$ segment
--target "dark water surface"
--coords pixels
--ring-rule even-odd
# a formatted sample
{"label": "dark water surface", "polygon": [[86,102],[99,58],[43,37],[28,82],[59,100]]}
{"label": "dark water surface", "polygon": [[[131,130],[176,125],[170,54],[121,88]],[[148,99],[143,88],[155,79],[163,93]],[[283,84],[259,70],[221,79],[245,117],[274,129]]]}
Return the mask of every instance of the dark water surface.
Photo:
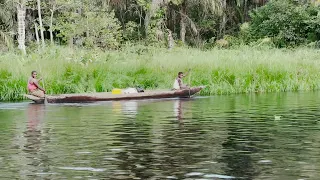
{"label": "dark water surface", "polygon": [[190,100],[163,100],[94,103],[90,104],[76,104],[38,105],[26,103],[0,103],[0,179],[262,179],[279,179],[283,180],[300,179],[320,179],[320,111],[320,92],[308,92],[306,93],[287,93],[252,95],[217,96],[206,98],[197,98]]}

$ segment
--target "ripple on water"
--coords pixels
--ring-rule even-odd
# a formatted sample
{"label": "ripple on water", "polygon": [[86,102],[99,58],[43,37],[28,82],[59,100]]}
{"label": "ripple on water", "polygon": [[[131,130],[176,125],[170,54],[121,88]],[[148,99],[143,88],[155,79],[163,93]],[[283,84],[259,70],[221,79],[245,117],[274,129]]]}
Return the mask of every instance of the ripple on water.
{"label": "ripple on water", "polygon": [[85,151],[81,152],[75,152],[75,154],[92,154],[92,152],[88,152]]}
{"label": "ripple on water", "polygon": [[186,177],[199,176],[205,175],[203,174],[205,173],[197,172],[193,172],[185,174]]}
{"label": "ripple on water", "polygon": [[87,171],[98,172],[102,172],[106,170],[106,169],[99,168],[85,167],[60,167],[58,168],[64,170],[68,170],[83,171]]}
{"label": "ripple on water", "polygon": [[[320,168],[314,164],[320,160],[318,155],[320,128],[316,121],[320,114],[320,93],[300,95],[286,94],[282,96],[273,94],[222,96],[216,96],[212,98],[202,98],[189,101],[180,100],[121,102],[95,103],[89,104],[59,104],[46,106],[40,105],[18,104],[0,104],[0,157],[0,174],[7,179],[24,179],[28,176],[33,178],[51,177],[55,179],[70,179],[74,178],[91,179],[233,179],[241,178],[245,180],[256,179],[267,177],[271,179],[297,179],[304,177],[315,179],[320,176]],[[282,116],[280,120],[274,121],[274,115]]]}
{"label": "ripple on water", "polygon": [[202,177],[207,178],[213,178],[228,179],[233,179],[236,177],[224,175],[214,174],[206,174]]}

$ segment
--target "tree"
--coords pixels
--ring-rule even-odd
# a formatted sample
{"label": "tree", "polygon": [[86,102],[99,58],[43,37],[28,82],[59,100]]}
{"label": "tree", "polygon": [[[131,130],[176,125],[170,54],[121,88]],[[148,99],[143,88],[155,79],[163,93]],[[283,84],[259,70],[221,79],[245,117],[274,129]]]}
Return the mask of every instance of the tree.
{"label": "tree", "polygon": [[[49,0],[47,3],[49,7],[50,19],[46,20],[50,23],[48,23],[49,28],[50,40],[52,46],[54,43],[53,30],[54,32],[54,26],[53,22],[55,18],[54,17],[55,12],[61,10],[65,11],[72,6],[70,1],[66,0]],[[64,8],[66,9],[63,9]]]}
{"label": "tree", "polygon": [[288,0],[276,0],[270,2],[254,11],[249,15],[251,16],[250,29],[252,36],[258,39],[259,38],[269,37],[273,39],[274,43],[280,47],[295,46],[308,41],[308,36],[314,35],[317,30],[318,24],[317,26],[318,21],[312,21],[313,19],[316,20],[320,11],[319,9],[315,9],[311,6],[300,5],[295,2]]}
{"label": "tree", "polygon": [[26,7],[26,1],[24,0],[19,0],[17,3],[16,8],[17,6],[17,10],[18,28],[18,48],[23,52],[21,53],[26,54],[25,39],[25,25]]}
{"label": "tree", "polygon": [[139,1],[141,5],[145,7],[146,13],[144,21],[145,31],[146,36],[148,33],[149,26],[151,18],[153,17],[156,12],[160,7],[160,6],[163,2],[163,0],[152,0],[150,5],[149,3],[148,5],[148,2],[140,0],[141,1]]}
{"label": "tree", "polygon": [[[251,25],[262,26],[266,24],[259,24],[259,16],[249,15],[249,12],[253,10],[254,14],[256,9],[260,7],[265,8],[276,2],[282,2],[287,5],[289,4],[299,7],[303,5],[312,6],[316,5],[319,0],[274,0],[267,3],[269,0],[96,0],[96,1],[84,0],[0,0],[0,43],[6,42],[7,46],[12,42],[13,37],[17,37],[20,50],[25,51],[25,44],[35,40],[35,36],[41,36],[42,46],[45,46],[46,33],[50,34],[50,38],[51,44],[54,44],[54,38],[63,43],[76,44],[89,47],[96,45],[102,48],[114,48],[120,46],[121,42],[127,41],[144,40],[148,43],[163,42],[166,36],[171,33],[171,41],[174,39],[180,39],[182,43],[195,46],[213,42],[228,35],[236,36],[240,30],[240,25],[246,22],[252,21]],[[283,30],[273,37],[280,39],[287,39],[286,42],[294,42],[288,39],[290,33],[295,35],[291,37],[298,38],[293,41],[300,43],[312,36],[310,32],[311,29],[315,31],[316,36],[318,36],[318,32],[315,27],[319,27],[317,23],[318,19],[313,17],[311,19],[301,17],[307,14],[309,17],[308,9],[301,9],[300,16],[302,19],[298,20],[289,20],[281,25],[290,26],[294,24],[299,26],[307,20],[309,29],[303,31],[308,35],[298,34],[297,28],[288,28],[291,32]],[[274,26],[280,16],[269,13],[266,17],[273,18],[269,24]],[[264,32],[250,28],[253,33],[255,30],[255,37],[261,37],[263,33],[269,33],[273,30],[268,29]],[[295,15],[297,8],[293,8],[294,12],[287,12]],[[109,32],[110,28],[117,32]],[[273,12],[277,10],[278,7],[274,7]],[[102,33],[110,33],[108,36]],[[140,35],[145,33],[145,37]],[[111,18],[110,14],[114,14]],[[111,23],[109,26],[107,22]]]}
{"label": "tree", "polygon": [[53,39],[53,17],[54,13],[56,10],[57,9],[56,6],[57,2],[56,4],[56,0],[51,0],[50,2],[51,6],[50,13],[51,13],[50,18],[49,33],[50,31],[50,40],[51,44],[54,44]]}
{"label": "tree", "polygon": [[4,43],[5,46],[10,47],[11,47],[13,43],[12,42],[13,39],[12,36],[16,30],[14,29],[15,27],[15,18],[17,9],[16,9],[13,1],[0,0],[0,44]]}
{"label": "tree", "polygon": [[67,12],[64,12],[63,17],[61,14],[57,21],[56,28],[59,32],[58,36],[62,38],[65,41],[69,41],[69,45],[74,43],[80,46],[93,47],[98,47],[102,48],[111,49],[118,48],[122,39],[121,27],[119,22],[114,16],[114,12],[103,11],[99,8],[91,1],[82,1],[82,2],[69,8]]}
{"label": "tree", "polygon": [[38,14],[39,18],[40,30],[41,39],[42,43],[42,47],[46,46],[45,45],[44,36],[44,28],[42,22],[41,7],[41,1],[39,0],[37,0]]}

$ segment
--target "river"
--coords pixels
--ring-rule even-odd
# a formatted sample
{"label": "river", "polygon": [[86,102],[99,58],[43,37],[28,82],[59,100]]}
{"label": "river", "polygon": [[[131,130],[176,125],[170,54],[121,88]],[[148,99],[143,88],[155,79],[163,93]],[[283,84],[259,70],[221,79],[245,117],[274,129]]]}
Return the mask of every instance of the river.
{"label": "river", "polygon": [[174,99],[112,102],[103,102],[83,104],[62,104],[36,105],[29,102],[11,103],[0,103],[0,173],[2,179],[249,179],[279,179],[283,180],[302,179],[318,179],[320,175],[319,157],[320,139],[320,98],[320,92],[304,92],[302,93],[279,93],[201,97],[185,100]]}

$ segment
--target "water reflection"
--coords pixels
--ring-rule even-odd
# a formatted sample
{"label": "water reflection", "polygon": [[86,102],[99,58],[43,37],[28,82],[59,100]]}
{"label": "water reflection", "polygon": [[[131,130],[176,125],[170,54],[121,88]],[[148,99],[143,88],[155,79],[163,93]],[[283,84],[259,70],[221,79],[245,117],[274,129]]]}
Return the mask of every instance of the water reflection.
{"label": "water reflection", "polygon": [[123,102],[122,103],[122,111],[125,116],[133,118],[137,115],[138,111],[138,103],[135,101],[125,101]]}
{"label": "water reflection", "polygon": [[44,105],[34,104],[29,104],[27,108],[27,126],[26,131],[24,131],[23,135],[26,140],[22,150],[23,154],[20,155],[26,157],[27,165],[26,169],[24,169],[25,173],[30,178],[35,178],[37,173],[41,172],[43,170],[42,167],[45,166],[47,160],[48,162],[48,157],[46,154],[42,154],[41,149],[41,148],[43,144],[41,140],[42,140],[43,134],[43,128],[42,126],[44,122],[45,112],[45,107]]}
{"label": "water reflection", "polygon": [[175,117],[180,121],[182,121],[182,102],[179,98],[178,100],[175,100],[173,104],[174,104],[174,117]]}
{"label": "water reflection", "polygon": [[112,104],[113,112],[114,112],[118,114],[122,113],[125,116],[130,118],[134,118],[137,115],[138,111],[138,105],[137,101],[113,101]]}
{"label": "water reflection", "polygon": [[27,128],[29,132],[38,131],[42,130],[41,129],[39,126],[43,120],[45,115],[45,106],[40,104],[29,104],[27,108],[27,115],[28,119],[27,124]]}
{"label": "water reflection", "polygon": [[112,144],[112,146],[122,148],[115,151],[115,157],[116,163],[118,167],[117,169],[110,178],[115,178],[130,179],[138,177],[138,178],[145,179],[152,177],[153,175],[151,172],[147,173],[152,169],[150,163],[152,160],[152,150],[150,146],[152,137],[151,132],[151,127],[148,119],[141,118],[144,117],[143,110],[140,117],[137,113],[137,108],[138,104],[134,101],[127,102],[122,102],[121,106],[124,117],[130,117],[130,119],[124,118],[119,119],[121,122],[114,129],[111,133],[116,133],[114,138],[120,140]]}
{"label": "water reflection", "polygon": [[[318,93],[312,94],[287,94],[283,96],[276,94],[254,95],[220,96],[190,100],[177,99],[162,101],[129,101],[105,103],[79,104],[75,106],[58,105],[48,106],[30,104],[22,108],[0,110],[0,116],[10,120],[1,120],[1,138],[0,162],[1,168],[0,173],[4,179],[120,179],[266,179],[316,179],[320,175],[318,151],[320,147],[319,132],[320,102]],[[274,121],[275,113],[282,116],[281,120]]]}

